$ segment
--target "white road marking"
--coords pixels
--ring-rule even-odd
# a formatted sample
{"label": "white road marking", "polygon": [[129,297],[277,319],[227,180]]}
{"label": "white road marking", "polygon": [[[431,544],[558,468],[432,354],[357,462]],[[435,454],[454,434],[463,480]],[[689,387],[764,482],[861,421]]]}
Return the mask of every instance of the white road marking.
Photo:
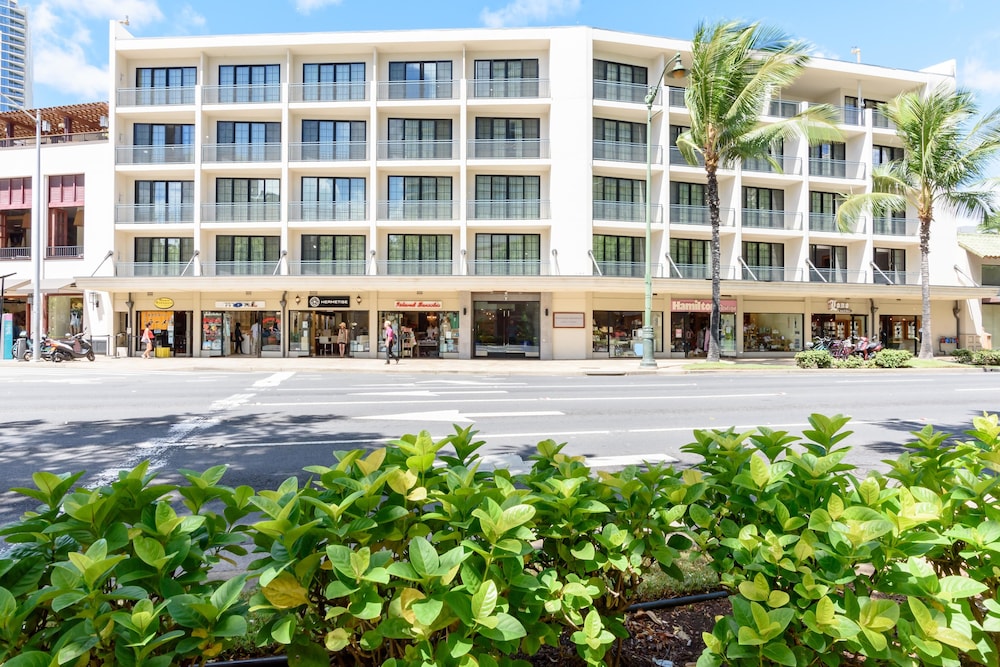
{"label": "white road marking", "polygon": [[[658,401],[671,400],[700,400],[769,397],[779,397],[787,395],[787,392],[767,392],[761,393],[687,395],[631,396],[610,396],[552,397],[538,397],[533,399],[526,399],[522,397],[471,399],[452,398],[452,402],[471,403],[477,403],[524,402],[528,400],[539,402],[583,402],[626,401],[654,400]],[[258,402],[253,405],[265,407],[283,407],[294,406],[305,407],[359,405],[370,405],[372,401],[349,401],[338,400],[334,401],[288,402]],[[425,403],[438,402],[419,399],[409,400],[402,398],[393,403]]]}
{"label": "white road marking", "polygon": [[453,391],[431,390],[415,390],[411,391],[400,391],[394,392],[390,391],[370,392],[348,392],[347,395],[356,396],[389,396],[394,397],[398,396],[431,397],[458,395],[481,394],[508,394],[509,392],[505,390],[463,390]]}
{"label": "white road marking", "polygon": [[277,372],[267,377],[257,381],[252,385],[254,388],[263,387],[271,387],[279,385],[282,382],[292,377],[296,373],[292,372]]}
{"label": "white road marking", "polygon": [[987,387],[971,388],[957,388],[953,390],[956,392],[969,392],[992,391],[996,391],[1000,390],[1000,386],[985,386]]}
{"label": "white road marking", "polygon": [[558,411],[501,412],[475,413],[461,413],[457,410],[444,410],[441,411],[403,413],[354,417],[354,419],[406,421],[418,421],[473,422],[475,418],[504,417],[549,416],[560,416],[565,413]]}

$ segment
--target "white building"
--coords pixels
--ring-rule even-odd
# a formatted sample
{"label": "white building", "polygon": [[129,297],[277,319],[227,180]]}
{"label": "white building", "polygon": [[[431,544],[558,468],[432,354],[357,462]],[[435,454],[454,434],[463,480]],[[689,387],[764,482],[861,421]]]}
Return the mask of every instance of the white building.
{"label": "white building", "polygon": [[[404,353],[448,357],[508,356],[565,359],[641,355],[646,235],[646,92],[676,53],[689,64],[690,42],[581,27],[134,38],[116,21],[111,28],[110,142],[101,165],[87,164],[85,270],[73,273],[90,331],[135,351],[140,327],[152,322],[161,356],[252,354],[287,356],[338,354],[337,331],[342,321],[349,330],[348,355],[377,356],[380,325],[387,319],[403,332]],[[791,355],[815,335],[883,335],[889,345],[915,350],[921,309],[917,225],[913,210],[893,219],[865,219],[850,233],[839,232],[833,222],[838,195],[867,189],[872,163],[898,157],[898,140],[873,105],[904,91],[954,84],[953,62],[918,72],[818,59],[794,85],[775,96],[761,120],[788,115],[814,102],[839,106],[843,141],[811,148],[799,140],[782,146],[783,174],[764,163],[735,165],[722,172],[723,353],[742,356]],[[682,356],[702,348],[710,303],[709,235],[703,168],[686,165],[670,143],[689,122],[680,79],[668,79],[653,104],[650,199],[656,356]],[[981,287],[951,219],[935,221],[931,272],[934,337],[967,336],[966,348],[983,340],[981,300],[997,293]],[[245,339],[238,348],[233,334],[238,323]]]}

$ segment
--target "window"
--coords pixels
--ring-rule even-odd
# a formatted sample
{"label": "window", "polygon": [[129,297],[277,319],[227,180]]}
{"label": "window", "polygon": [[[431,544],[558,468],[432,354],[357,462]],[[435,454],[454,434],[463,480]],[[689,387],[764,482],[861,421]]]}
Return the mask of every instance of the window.
{"label": "window", "polygon": [[229,103],[276,102],[280,101],[280,65],[223,65],[219,67],[220,97],[220,102]]}
{"label": "window", "polygon": [[474,67],[473,97],[507,97],[539,97],[539,74],[538,59],[498,59],[496,60],[475,60]]}
{"label": "window", "polygon": [[180,275],[193,257],[193,239],[185,237],[139,237],[134,240],[135,260],[134,276],[173,276]]}
{"label": "window", "polygon": [[672,181],[670,185],[671,196],[670,215],[670,222],[686,224],[710,224],[710,218],[707,203],[707,193],[705,184],[691,183]]}
{"label": "window", "polygon": [[389,65],[389,99],[452,99],[452,61],[407,62],[391,61]]}
{"label": "window", "polygon": [[593,64],[594,70],[594,97],[597,99],[643,103],[647,92],[648,71],[646,67],[595,59]]}
{"label": "window", "polygon": [[821,244],[810,244],[809,251],[809,258],[812,265],[809,269],[810,281],[819,282],[833,282],[842,283],[847,282],[847,247]]}
{"label": "window", "polygon": [[365,100],[365,62],[353,62],[351,63],[307,63],[303,65],[303,101]]}
{"label": "window", "polygon": [[982,267],[982,275],[981,284],[985,286],[1000,286],[1000,265],[990,265],[984,264]]}
{"label": "window", "polygon": [[615,160],[633,162],[646,162],[646,124],[610,119],[595,118],[593,122],[594,140],[594,159]]}
{"label": "window", "polygon": [[541,217],[540,204],[540,176],[476,175],[476,184],[475,219],[529,219],[536,220]]}
{"label": "window", "polygon": [[162,68],[136,68],[137,105],[182,104],[194,104],[194,88],[196,84],[196,67],[164,67]]}
{"label": "window", "polygon": [[301,238],[302,275],[363,275],[365,271],[366,254],[366,237],[362,235],[327,235],[305,234]]}
{"label": "window", "polygon": [[390,275],[450,275],[452,271],[452,236],[444,234],[389,234],[388,239],[388,271]]}
{"label": "window", "polygon": [[134,221],[160,223],[193,221],[194,181],[136,181],[135,186],[135,198]]}
{"label": "window", "polygon": [[280,236],[237,236],[221,235],[216,238],[216,275],[271,275],[280,257]]}
{"label": "window", "polygon": [[783,229],[785,225],[784,206],[784,190],[743,186],[743,223],[745,227]]}
{"label": "window", "polygon": [[900,285],[907,284],[906,275],[906,254],[904,249],[896,248],[883,248],[875,247],[873,251],[873,263],[880,269],[874,273],[874,284],[891,284]]}
{"label": "window", "polygon": [[595,219],[606,220],[645,222],[645,182],[641,180],[609,177],[595,176],[593,180],[593,194],[594,206],[593,215]]}
{"label": "window", "polygon": [[279,205],[280,197],[280,179],[251,179],[217,178],[216,183],[216,221],[278,221],[280,217]]}
{"label": "window", "polygon": [[645,246],[644,239],[639,237],[602,235],[594,234],[591,249],[602,275],[609,276],[642,277],[645,273]]}
{"label": "window", "polygon": [[757,280],[764,281],[784,280],[784,247],[782,243],[776,243],[744,241],[742,245],[742,252],[743,260],[752,272],[753,276],[744,268],[744,279],[751,279],[755,276]]}
{"label": "window", "polygon": [[676,266],[681,278],[711,278],[709,262],[710,256],[710,244],[709,240],[696,239],[670,238],[670,258]]}
{"label": "window", "polygon": [[476,234],[475,247],[475,275],[540,275],[540,236],[536,234]]}
{"label": "window", "polygon": [[389,193],[388,210],[388,220],[404,220],[453,219],[452,190],[452,177],[404,176],[390,176],[388,180]]}
{"label": "window", "polygon": [[[133,158],[135,163],[176,163],[193,161],[194,125],[182,124],[159,124],[137,123],[133,126],[133,144],[135,148]],[[151,147],[144,150],[140,147]]]}
{"label": "window", "polygon": [[221,161],[274,161],[280,159],[281,124],[277,122],[246,122],[218,121],[217,126],[218,142],[217,159]]}
{"label": "window", "polygon": [[[676,146],[678,137],[685,132],[689,131],[691,127],[685,126],[669,125],[669,158],[670,164],[683,165],[688,165],[686,158],[680,152]],[[698,158],[699,164],[703,164],[703,159],[699,156]]]}
{"label": "window", "polygon": [[887,164],[892,161],[902,161],[904,158],[904,151],[902,147],[887,146],[877,145],[873,145],[872,156],[872,161],[873,165]]}
{"label": "window", "polygon": [[366,183],[364,178],[335,177],[303,177],[301,181],[302,193],[302,220],[308,221],[325,220],[365,220]]}
{"label": "window", "polygon": [[429,158],[448,159],[452,158],[452,121],[448,119],[411,119],[389,118],[388,123],[388,142],[386,159],[412,159]]}
{"label": "window", "polygon": [[366,141],[366,121],[302,120],[302,160],[363,160],[367,158]]}
{"label": "window", "polygon": [[846,165],[845,161],[846,151],[846,144],[838,142],[826,142],[809,147],[809,155],[810,175],[846,178]]}
{"label": "window", "polygon": [[479,117],[475,118],[475,138],[473,158],[540,158],[540,120],[536,118],[500,118]]}
{"label": "window", "polygon": [[825,231],[829,232],[838,231],[836,220],[836,214],[843,196],[836,193],[810,191],[810,207],[809,226],[811,231]]}

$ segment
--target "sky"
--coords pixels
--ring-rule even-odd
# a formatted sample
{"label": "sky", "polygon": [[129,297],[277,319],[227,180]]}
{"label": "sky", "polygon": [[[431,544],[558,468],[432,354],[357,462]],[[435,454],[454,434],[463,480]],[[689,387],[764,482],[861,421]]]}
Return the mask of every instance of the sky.
{"label": "sky", "polygon": [[727,19],[757,20],[811,44],[815,56],[850,61],[916,71],[947,60],[956,60],[959,85],[974,92],[981,110],[990,110],[1000,105],[1000,2],[991,0],[842,0],[832,3],[803,0],[566,0],[238,0],[19,0],[19,6],[28,9],[34,62],[34,106],[40,107],[108,100],[108,22],[128,18],[128,30],[137,37],[409,29],[586,25],[606,29],[690,40],[698,23]]}

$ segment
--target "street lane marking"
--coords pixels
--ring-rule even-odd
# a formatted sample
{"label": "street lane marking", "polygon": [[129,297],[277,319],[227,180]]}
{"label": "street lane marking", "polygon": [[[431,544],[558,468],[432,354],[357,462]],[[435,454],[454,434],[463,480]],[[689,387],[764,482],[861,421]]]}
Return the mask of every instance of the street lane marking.
{"label": "street lane marking", "polygon": [[505,390],[467,390],[453,391],[431,390],[414,390],[412,391],[389,391],[367,392],[348,392],[347,395],[356,396],[411,396],[428,397],[477,394],[508,394],[509,392]]}
{"label": "street lane marking", "polygon": [[261,387],[271,387],[279,385],[282,382],[292,377],[296,373],[287,371],[285,372],[277,372],[265,378],[258,380],[252,385],[254,388]]}
{"label": "street lane marking", "polygon": [[558,411],[501,412],[473,413],[462,414],[457,410],[444,410],[442,411],[420,412],[365,416],[354,417],[354,419],[416,421],[474,422],[476,418],[501,417],[553,416],[561,416],[565,413]]}
{"label": "street lane marking", "polygon": [[[760,393],[686,395],[630,396],[616,396],[552,397],[545,397],[527,398],[523,397],[476,399],[451,398],[451,402],[470,403],[477,403],[524,402],[528,400],[539,402],[592,402],[597,401],[682,400],[730,399],[739,398],[779,397],[787,395],[787,392],[766,392]],[[338,400],[334,401],[290,402],[270,402],[258,401],[252,405],[264,407],[281,407],[294,406],[305,407],[328,406],[357,405],[371,405],[371,401],[349,401]],[[401,398],[394,403],[436,403],[436,401]]]}

